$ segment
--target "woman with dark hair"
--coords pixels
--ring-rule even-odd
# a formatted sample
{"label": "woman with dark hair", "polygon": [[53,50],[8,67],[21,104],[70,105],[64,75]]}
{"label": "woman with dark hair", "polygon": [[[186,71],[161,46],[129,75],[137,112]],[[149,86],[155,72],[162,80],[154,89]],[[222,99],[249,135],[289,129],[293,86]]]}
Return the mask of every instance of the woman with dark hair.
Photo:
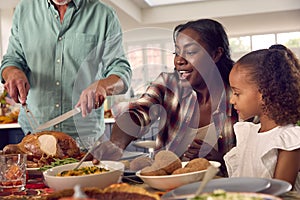
{"label": "woman with dark hair", "polygon": [[[159,129],[156,139],[156,152],[163,149],[169,150],[177,154],[184,162],[199,157],[204,157],[210,160],[216,160],[222,163],[222,172],[226,172],[223,161],[223,155],[235,145],[235,138],[233,133],[232,124],[237,121],[237,115],[233,110],[229,102],[230,91],[228,78],[233,62],[230,57],[229,44],[226,32],[221,24],[215,20],[207,19],[199,19],[201,20],[187,22],[176,27],[173,34],[175,50],[174,55],[174,61],[175,69],[173,73],[161,73],[149,86],[144,94],[138,99],[128,104],[126,109],[122,108],[122,112],[116,116],[116,122],[113,127],[110,140],[114,143],[114,147],[119,147],[122,151],[132,141],[142,137],[146,134],[153,123],[159,121]],[[99,146],[96,152],[102,152],[93,154],[96,159],[113,159],[110,155],[104,152],[109,150],[114,151],[112,147],[104,149]]]}
{"label": "woman with dark hair", "polygon": [[232,67],[234,63],[233,62],[230,55],[230,51],[228,38],[226,33],[222,25],[219,23],[213,20],[209,19],[199,19],[201,20],[187,22],[186,24],[178,25],[174,30],[173,35],[174,43],[176,43],[176,38],[179,32],[183,31],[185,29],[193,29],[193,30],[198,32],[201,37],[201,40],[206,44],[208,49],[207,51],[208,53],[215,50],[219,48],[222,48],[223,53],[219,60],[216,64],[220,72],[225,83],[229,85],[229,74]]}

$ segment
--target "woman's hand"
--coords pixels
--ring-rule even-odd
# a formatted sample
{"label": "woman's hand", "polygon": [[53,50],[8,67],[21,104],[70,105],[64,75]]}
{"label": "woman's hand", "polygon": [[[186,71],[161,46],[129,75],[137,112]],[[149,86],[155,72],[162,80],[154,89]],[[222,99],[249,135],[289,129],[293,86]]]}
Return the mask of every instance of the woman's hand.
{"label": "woman's hand", "polygon": [[199,139],[194,139],[192,143],[189,145],[188,149],[184,154],[182,160],[185,161],[191,160],[196,158],[203,157],[207,159],[208,160],[213,160],[218,161],[222,160],[222,154],[215,150],[214,147],[213,147],[207,143]]}
{"label": "woman's hand", "polygon": [[215,150],[212,146],[205,142],[199,139],[194,139],[194,140],[191,145],[190,144],[187,151],[186,151],[181,159],[183,160],[181,161],[188,161],[200,157],[205,158],[210,161],[216,161],[221,163],[220,170],[221,171],[217,174],[220,176],[226,177],[228,176],[225,164],[223,157],[223,154]]}
{"label": "woman's hand", "polygon": [[91,152],[93,159],[93,163],[95,164],[99,163],[96,161],[105,160],[118,160],[122,157],[123,153],[123,149],[120,148],[116,145],[110,141],[103,141]]}

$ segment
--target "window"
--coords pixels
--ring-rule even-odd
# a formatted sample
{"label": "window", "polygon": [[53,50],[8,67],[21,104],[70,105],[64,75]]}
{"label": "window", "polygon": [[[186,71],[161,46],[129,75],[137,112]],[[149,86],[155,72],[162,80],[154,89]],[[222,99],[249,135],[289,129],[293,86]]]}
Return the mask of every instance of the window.
{"label": "window", "polygon": [[150,82],[154,80],[162,72],[169,72],[173,71],[174,67],[173,61],[174,57],[173,53],[174,51],[174,44],[168,40],[150,40],[148,41],[134,42],[124,45],[126,54],[132,69],[132,76],[131,85],[128,91],[125,95],[116,95],[107,97],[107,101],[105,103],[106,107],[105,110],[110,109],[115,103],[128,101],[132,98],[138,98],[146,89]]}
{"label": "window", "polygon": [[229,38],[230,47],[232,52],[234,52],[234,54],[232,54],[232,59],[235,60],[236,60],[251,50],[251,41],[250,36],[245,36],[241,37]]}
{"label": "window", "polygon": [[278,33],[277,36],[277,43],[282,44],[286,46],[292,50],[297,56],[299,59],[300,57],[300,32],[291,32],[289,33]]}
{"label": "window", "polygon": [[300,32],[289,32],[285,33],[274,33],[270,34],[254,35],[235,37],[233,37],[229,38],[229,39],[231,50],[232,57],[234,61],[238,60],[240,57],[251,51],[265,48],[269,48],[271,45],[276,44],[282,44],[289,48],[295,53],[298,58],[300,57]]}
{"label": "window", "polygon": [[174,70],[173,61],[173,57],[174,57],[172,48],[174,50],[173,44],[163,40],[161,41],[153,41],[141,42],[140,45],[134,45],[129,44],[127,47],[127,56],[132,68],[133,74],[131,87],[134,92],[134,97],[140,96],[146,89],[150,82],[154,80],[161,72],[168,72]]}
{"label": "window", "polygon": [[250,38],[252,38],[252,51],[260,49],[265,49],[270,47],[271,45],[276,44],[275,35],[276,34],[266,34],[262,35],[254,35]]}

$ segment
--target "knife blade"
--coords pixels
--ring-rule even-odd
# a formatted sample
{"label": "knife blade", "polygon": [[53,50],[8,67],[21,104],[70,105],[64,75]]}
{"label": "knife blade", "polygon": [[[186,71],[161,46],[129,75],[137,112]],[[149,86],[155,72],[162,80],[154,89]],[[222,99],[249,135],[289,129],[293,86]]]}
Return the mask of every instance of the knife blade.
{"label": "knife blade", "polygon": [[46,129],[59,123],[77,114],[81,112],[81,108],[79,107],[77,107],[73,109],[47,122],[38,126],[36,129],[36,130],[40,131]]}

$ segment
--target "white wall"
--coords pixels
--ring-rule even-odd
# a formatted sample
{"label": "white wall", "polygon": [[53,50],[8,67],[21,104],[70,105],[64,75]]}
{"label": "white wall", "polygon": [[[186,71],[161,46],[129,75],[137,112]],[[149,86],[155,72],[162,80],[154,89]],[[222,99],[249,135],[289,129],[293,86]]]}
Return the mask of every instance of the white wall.
{"label": "white wall", "polygon": [[0,9],[0,34],[1,38],[0,43],[1,47],[0,45],[1,52],[0,50],[0,60],[2,60],[2,57],[5,53],[7,49],[10,33],[10,31],[12,23],[13,12],[13,8],[7,8],[5,9]]}
{"label": "white wall", "polygon": [[296,10],[266,13],[251,15],[246,15],[235,17],[230,17],[220,18],[220,20],[224,25],[227,29],[229,37],[230,36],[246,35],[270,33],[279,32],[287,32],[300,31],[300,9]]}

